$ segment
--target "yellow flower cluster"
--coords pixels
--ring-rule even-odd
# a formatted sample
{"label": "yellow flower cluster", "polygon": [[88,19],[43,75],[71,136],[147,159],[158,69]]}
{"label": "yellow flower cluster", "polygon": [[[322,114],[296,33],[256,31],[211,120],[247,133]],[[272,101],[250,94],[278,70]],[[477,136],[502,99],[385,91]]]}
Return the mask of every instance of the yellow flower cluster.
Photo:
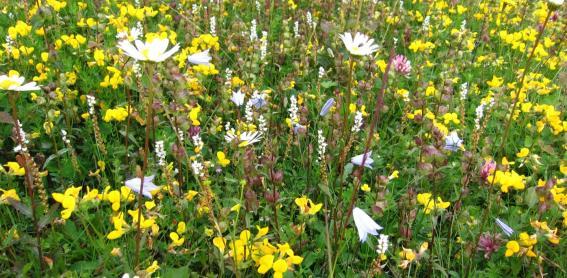
{"label": "yellow flower cluster", "polygon": [[125,120],[128,116],[128,112],[126,107],[117,107],[115,108],[106,110],[105,114],[103,118],[104,122],[116,121],[120,122]]}
{"label": "yellow flower cluster", "polygon": [[31,31],[32,27],[33,26],[29,25],[24,22],[20,20],[16,21],[16,25],[8,28],[8,34],[12,40],[16,40],[18,36],[23,37],[27,36]]}
{"label": "yellow flower cluster", "polygon": [[535,257],[537,256],[533,249],[534,246],[537,242],[537,235],[530,235],[525,232],[521,232],[518,240],[512,240],[507,242],[506,247],[505,256],[510,257],[515,255],[520,256]]}
{"label": "yellow flower cluster", "polygon": [[442,210],[447,208],[450,206],[450,202],[445,202],[440,198],[442,197],[437,197],[436,201],[432,200],[432,194],[430,193],[421,193],[417,195],[417,202],[422,205],[424,206],[424,212],[425,214],[429,214],[432,210]]}
{"label": "yellow flower cluster", "polygon": [[79,200],[79,194],[82,188],[83,187],[75,187],[71,186],[70,188],[66,189],[64,193],[53,193],[52,196],[54,200],[62,205],[61,216],[64,219],[68,219],[76,209],[77,204],[90,201],[97,200],[102,198],[97,189],[90,190],[90,188],[87,189],[87,193],[83,195],[82,199]]}
{"label": "yellow flower cluster", "polygon": [[521,190],[525,189],[525,175],[520,175],[516,172],[514,170],[510,171],[503,171],[497,170],[494,174],[490,175],[487,180],[492,183],[494,178],[494,185],[500,186],[500,190],[504,193],[508,193],[510,187],[516,190]]}
{"label": "yellow flower cluster", "polygon": [[[237,239],[233,240],[229,243],[229,247],[228,256],[232,258],[238,267],[245,268],[249,265],[241,262],[249,259],[253,260],[259,274],[265,274],[270,270],[274,270],[274,277],[282,277],[284,273],[288,271],[294,265],[300,264],[304,258],[295,255],[288,243],[281,244],[277,244],[277,248],[270,243],[268,239],[264,237],[268,234],[269,228],[257,226],[258,231],[256,235],[252,240],[250,230],[243,230]],[[225,252],[227,241],[224,237],[214,237],[213,243],[223,255]]]}
{"label": "yellow flower cluster", "polygon": [[70,35],[62,35],[59,40],[58,38],[55,42],[55,49],[60,49],[63,45],[64,44],[73,48],[73,49],[77,49],[81,45],[85,44],[87,39],[83,36],[81,34],[77,34],[77,35],[72,34]]}
{"label": "yellow flower cluster", "polygon": [[560,240],[559,236],[557,234],[558,229],[557,228],[553,229],[549,228],[549,227],[546,221],[541,222],[536,220],[537,221],[533,221],[530,223],[532,227],[536,229],[537,232],[547,238],[549,242],[555,245],[559,244]]}
{"label": "yellow flower cluster", "polygon": [[411,50],[415,53],[416,52],[424,52],[428,53],[435,48],[435,44],[434,44],[430,42],[423,42],[423,41],[419,39],[414,41],[410,44],[409,49]]}
{"label": "yellow flower cluster", "polygon": [[213,64],[206,65],[202,64],[198,65],[196,65],[192,66],[192,70],[194,70],[194,71],[202,74],[207,76],[208,75],[215,75],[219,73],[219,72],[215,67]]}
{"label": "yellow flower cluster", "polygon": [[567,129],[567,121],[561,121],[561,112],[556,110],[554,106],[546,104],[539,104],[533,107],[534,112],[539,113],[543,115],[543,119],[537,121],[536,123],[538,132],[542,132],[547,123],[550,126],[553,134],[557,135]]}
{"label": "yellow flower cluster", "polygon": [[117,89],[119,85],[123,84],[124,81],[121,75],[121,71],[114,67],[108,66],[107,69],[110,72],[104,78],[104,79],[100,84],[101,87],[105,88],[110,86],[114,89]]}

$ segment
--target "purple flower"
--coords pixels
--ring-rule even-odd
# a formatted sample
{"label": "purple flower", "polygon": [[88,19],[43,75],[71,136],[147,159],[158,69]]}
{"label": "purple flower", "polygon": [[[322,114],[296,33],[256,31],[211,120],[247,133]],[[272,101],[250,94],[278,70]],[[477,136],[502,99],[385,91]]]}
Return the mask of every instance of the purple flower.
{"label": "purple flower", "polygon": [[335,102],[334,98],[331,98],[327,100],[320,112],[320,116],[324,116],[328,113],[330,109],[335,103]]}
{"label": "purple flower", "polygon": [[411,68],[411,63],[405,56],[401,55],[396,55],[393,60],[392,63],[393,66],[395,71],[404,76],[408,76],[410,74],[412,67]]}
{"label": "purple flower", "polygon": [[478,244],[477,250],[480,251],[484,252],[484,257],[487,259],[500,248],[500,244],[501,240],[500,238],[500,234],[492,235],[489,233],[484,233],[480,238]]}

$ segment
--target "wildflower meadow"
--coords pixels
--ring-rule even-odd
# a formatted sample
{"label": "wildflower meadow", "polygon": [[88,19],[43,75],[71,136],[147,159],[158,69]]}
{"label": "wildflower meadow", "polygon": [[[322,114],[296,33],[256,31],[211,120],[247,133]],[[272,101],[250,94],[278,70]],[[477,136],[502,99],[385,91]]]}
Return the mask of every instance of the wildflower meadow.
{"label": "wildflower meadow", "polygon": [[510,277],[567,277],[567,93],[567,5],[561,0],[103,0],[3,0],[0,15],[0,277]]}

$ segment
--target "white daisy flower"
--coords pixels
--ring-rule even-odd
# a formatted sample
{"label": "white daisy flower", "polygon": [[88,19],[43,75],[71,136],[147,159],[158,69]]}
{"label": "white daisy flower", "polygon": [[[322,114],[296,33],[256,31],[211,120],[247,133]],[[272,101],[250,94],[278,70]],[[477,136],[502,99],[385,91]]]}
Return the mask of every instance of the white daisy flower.
{"label": "white daisy flower", "polygon": [[343,34],[339,35],[345,46],[349,52],[353,55],[360,56],[364,56],[372,54],[378,50],[378,46],[374,43],[374,39],[371,39],[367,36],[358,32],[355,35],[353,39],[352,35],[348,31]]}
{"label": "white daisy flower", "polygon": [[24,84],[25,78],[19,75],[18,71],[10,70],[8,75],[0,75],[0,90],[17,91],[32,91],[41,90],[41,88],[35,84],[37,82],[31,82]]}
{"label": "white daisy flower", "polygon": [[153,40],[144,42],[137,40],[134,41],[135,46],[130,42],[126,40],[121,41],[118,45],[118,48],[125,52],[126,55],[131,57],[139,61],[144,61],[161,62],[165,60],[170,57],[179,50],[179,44],[177,44],[169,50],[167,50],[169,43],[169,39],[165,38],[165,39],[154,38]]}

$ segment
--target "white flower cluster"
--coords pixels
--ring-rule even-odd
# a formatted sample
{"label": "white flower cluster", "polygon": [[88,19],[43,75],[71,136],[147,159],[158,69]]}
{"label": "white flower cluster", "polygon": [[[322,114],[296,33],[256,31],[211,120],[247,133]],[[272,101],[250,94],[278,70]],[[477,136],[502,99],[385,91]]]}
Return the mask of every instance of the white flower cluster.
{"label": "white flower cluster", "polygon": [[252,106],[253,108],[253,103],[252,99],[249,99],[246,104],[245,109],[245,118],[248,124],[249,123],[253,123],[254,119],[253,115],[254,117]]}
{"label": "white flower cluster", "polygon": [[294,37],[296,37],[296,38],[300,36],[299,33],[299,23],[300,22],[296,21],[294,23]]}
{"label": "white flower cluster", "polygon": [[232,75],[232,70],[230,68],[226,68],[225,71],[225,86],[229,86],[231,85]]}
{"label": "white flower cluster", "polygon": [[290,98],[290,106],[288,110],[290,119],[291,119],[292,125],[293,125],[299,121],[298,111],[297,100],[294,94]]}
{"label": "white flower cluster", "polygon": [[490,108],[494,103],[494,99],[491,98],[488,102],[488,104],[484,103],[486,102],[481,102],[481,103],[475,110],[476,117],[475,120],[475,129],[479,129],[480,127],[480,121],[483,119],[485,110],[488,108]]}
{"label": "white flower cluster", "polygon": [[70,144],[70,140],[68,139],[66,130],[62,129],[61,132],[62,139],[64,143],[69,144]]}
{"label": "white flower cluster", "polygon": [[267,56],[268,39],[268,35],[267,31],[262,31],[261,45],[260,52],[261,50],[260,56],[261,60],[265,60],[266,54]]}
{"label": "white flower cluster", "polygon": [[250,32],[249,37],[251,42],[256,41],[254,40],[258,39],[257,32],[257,23],[255,19],[254,18],[251,22]]}
{"label": "white flower cluster", "polygon": [[216,36],[216,17],[214,16],[213,15],[210,19],[210,32],[212,36]]}
{"label": "white flower cluster", "polygon": [[354,123],[351,129],[351,132],[356,133],[358,133],[360,130],[362,126],[363,122],[363,117],[362,112],[358,111],[357,111],[355,115],[354,122]]}
{"label": "white flower cluster", "polygon": [[7,52],[11,52],[12,47],[14,43],[13,42],[13,41],[9,35],[6,35],[6,40],[5,47]]}
{"label": "white flower cluster", "polygon": [[18,144],[14,149],[14,152],[18,153],[19,152],[27,152],[27,145],[29,142],[29,141],[20,121],[18,119],[17,122],[17,128],[19,128],[20,137],[21,141],[22,144]]}
{"label": "white flower cluster", "polygon": [[180,142],[183,143],[185,139],[184,135],[184,131],[182,129],[178,128],[177,131],[177,132],[179,139]]}
{"label": "white flower cluster", "polygon": [[430,16],[426,16],[422,24],[422,28],[424,31],[428,31],[429,30],[430,22]]}
{"label": "white flower cluster", "polygon": [[94,96],[90,95],[86,95],[87,102],[88,108],[88,112],[90,115],[94,115],[94,108],[96,104],[96,98]]}
{"label": "white flower cluster", "polygon": [[160,140],[155,142],[155,148],[156,156],[158,160],[158,165],[163,167],[164,166],[166,165],[166,160],[165,162],[166,154],[164,145],[164,141],[162,140]]}
{"label": "white flower cluster", "polygon": [[312,28],[310,27],[315,28],[316,24],[313,20],[312,15],[310,11],[308,11],[306,15],[306,18],[307,24],[310,28]]}
{"label": "white flower cluster", "polygon": [[203,177],[204,175],[203,170],[204,168],[202,163],[196,160],[192,162],[191,166],[194,173],[196,175],[200,177]]}
{"label": "white flower cluster", "polygon": [[468,93],[468,82],[464,82],[466,83],[461,84],[460,89],[460,99],[463,101],[465,101],[467,97]]}
{"label": "white flower cluster", "polygon": [[199,11],[199,7],[200,8],[198,4],[193,4],[192,7],[192,13],[193,15],[197,15]]}
{"label": "white flower cluster", "polygon": [[388,249],[389,245],[389,240],[387,235],[381,234],[380,234],[377,245],[377,253],[381,254],[385,254]]}
{"label": "white flower cluster", "polygon": [[197,135],[195,135],[191,137],[193,144],[196,148],[202,148],[204,144],[199,134]]}
{"label": "white flower cluster", "polygon": [[323,76],[324,76],[326,72],[324,68],[323,67],[319,67],[318,76],[320,80]]}
{"label": "white flower cluster", "polygon": [[140,65],[138,61],[136,60],[134,60],[132,65],[132,69],[135,75],[138,79],[141,79],[142,75],[142,70]]}
{"label": "white flower cluster", "polygon": [[324,161],[327,145],[325,138],[321,129],[319,129],[318,132],[318,154],[317,161],[319,162]]}
{"label": "white flower cluster", "polygon": [[258,131],[262,134],[266,134],[267,132],[267,123],[265,117],[262,115],[260,115],[258,119],[258,123],[259,123],[258,127]]}

